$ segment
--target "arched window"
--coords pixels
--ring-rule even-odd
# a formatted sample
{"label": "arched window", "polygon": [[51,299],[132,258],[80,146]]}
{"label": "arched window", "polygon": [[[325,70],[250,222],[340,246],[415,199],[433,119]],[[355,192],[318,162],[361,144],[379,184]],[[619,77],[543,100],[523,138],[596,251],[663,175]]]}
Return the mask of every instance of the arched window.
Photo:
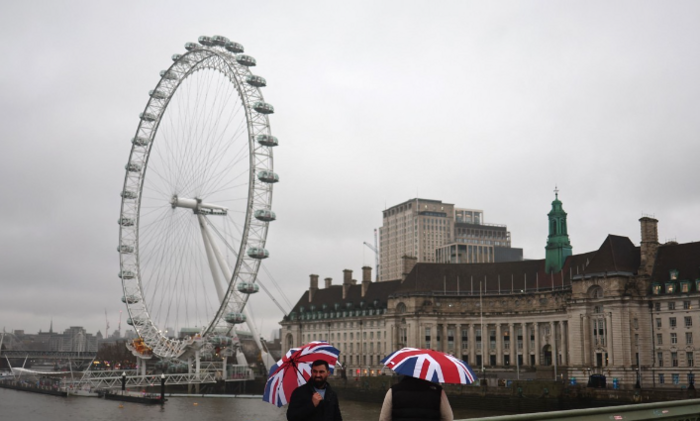
{"label": "arched window", "polygon": [[604,292],[602,287],[595,285],[597,286],[592,286],[589,290],[588,294],[590,298],[603,298]]}
{"label": "arched window", "polygon": [[286,336],[286,338],[287,348],[289,349],[294,347],[293,339],[293,335],[290,333],[289,332]]}
{"label": "arched window", "polygon": [[401,302],[397,304],[396,309],[396,313],[398,314],[402,314],[406,312],[406,305],[402,302]]}

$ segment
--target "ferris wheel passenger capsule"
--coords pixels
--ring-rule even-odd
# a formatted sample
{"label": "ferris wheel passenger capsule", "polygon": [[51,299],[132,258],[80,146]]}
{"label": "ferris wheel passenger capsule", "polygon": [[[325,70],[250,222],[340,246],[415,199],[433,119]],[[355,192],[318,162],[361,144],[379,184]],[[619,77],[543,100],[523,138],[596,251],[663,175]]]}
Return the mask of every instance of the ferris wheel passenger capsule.
{"label": "ferris wheel passenger capsule", "polygon": [[125,190],[121,192],[121,197],[125,199],[135,199],[137,198],[137,194],[135,192],[127,190]]}
{"label": "ferris wheel passenger capsule", "polygon": [[211,37],[211,42],[215,45],[220,46],[224,46],[228,43],[231,42],[225,36],[217,35],[213,35],[215,36]]}
{"label": "ferris wheel passenger capsule", "polygon": [[259,247],[250,247],[247,251],[248,256],[252,258],[259,259],[264,259],[268,257],[269,257],[269,253],[266,249]]}
{"label": "ferris wheel passenger capsule", "polygon": [[126,226],[124,227],[133,226],[134,224],[134,220],[133,218],[129,218],[123,217],[119,219],[118,222],[121,226]]}
{"label": "ferris wheel passenger capsule", "polygon": [[121,244],[123,245],[118,246],[117,251],[124,254],[129,254],[133,253],[134,249],[134,247],[130,245],[125,244]]}
{"label": "ferris wheel passenger capsule", "polygon": [[224,319],[227,323],[232,324],[238,324],[246,322],[246,316],[242,313],[230,312],[232,313],[227,313],[224,317]]}
{"label": "ferris wheel passenger capsule", "polygon": [[268,183],[275,183],[279,181],[279,176],[275,173],[271,171],[267,170],[261,170],[263,171],[258,172],[257,176],[260,181]]}
{"label": "ferris wheel passenger capsule", "polygon": [[236,61],[240,64],[247,67],[252,67],[256,65],[256,60],[252,56],[246,55],[241,54],[241,55],[236,56]]}
{"label": "ferris wheel passenger capsule", "polygon": [[141,326],[145,323],[144,322],[141,318],[137,317],[133,318],[127,318],[127,324],[131,326]]}
{"label": "ferris wheel passenger capsule", "polygon": [[152,122],[156,120],[158,118],[153,114],[144,112],[139,114],[140,119],[147,122]]}
{"label": "ferris wheel passenger capsule", "polygon": [[212,41],[212,38],[208,36],[200,36],[198,40],[200,44],[206,46],[210,46],[214,45]]}
{"label": "ferris wheel passenger capsule", "polygon": [[262,114],[270,114],[274,113],[274,108],[271,104],[264,102],[255,102],[253,105],[254,110]]}
{"label": "ferris wheel passenger capsule", "polygon": [[259,220],[261,221],[268,222],[276,220],[276,214],[273,212],[269,210],[263,209],[259,209],[254,212],[254,217]]}
{"label": "ferris wheel passenger capsule", "polygon": [[164,79],[169,80],[177,80],[179,76],[172,71],[164,70],[160,72],[160,76]]}
{"label": "ferris wheel passenger capsule", "polygon": [[165,99],[167,98],[167,94],[157,90],[153,90],[149,91],[149,96],[155,99],[161,99],[159,100]]}
{"label": "ferris wheel passenger capsule", "polygon": [[256,136],[256,141],[257,139],[258,143],[264,146],[266,146],[273,147],[278,146],[278,139],[274,136],[264,134]]}
{"label": "ferris wheel passenger capsule", "polygon": [[149,138],[141,137],[136,137],[132,139],[132,143],[137,146],[146,146],[150,143],[150,139]]}
{"label": "ferris wheel passenger capsule", "polygon": [[142,165],[134,163],[130,163],[125,166],[125,169],[130,172],[140,172],[142,167],[140,166]]}
{"label": "ferris wheel passenger capsule", "polygon": [[250,85],[256,87],[263,87],[267,86],[266,79],[260,76],[252,75],[248,75],[246,78],[246,82]]}
{"label": "ferris wheel passenger capsule", "polygon": [[123,270],[119,272],[118,276],[123,279],[133,279],[135,276],[134,272],[129,270]]}
{"label": "ferris wheel passenger capsule", "polygon": [[201,46],[197,43],[189,42],[185,44],[185,49],[189,51],[193,51],[201,49]]}
{"label": "ferris wheel passenger capsule", "polygon": [[244,48],[242,44],[236,42],[230,41],[225,44],[224,48],[230,52],[238,54],[238,53],[242,53],[244,52]]}
{"label": "ferris wheel passenger capsule", "polygon": [[259,292],[259,285],[255,283],[243,282],[242,282],[237,285],[237,290],[242,293],[247,294],[253,294]]}
{"label": "ferris wheel passenger capsule", "polygon": [[231,338],[226,336],[222,336],[218,335],[220,336],[215,336],[208,338],[208,342],[215,346],[220,347],[228,346],[232,344],[233,342]]}
{"label": "ferris wheel passenger capsule", "polygon": [[136,296],[132,295],[128,295],[126,296],[122,296],[121,301],[124,303],[130,304],[134,304],[139,302],[139,298]]}

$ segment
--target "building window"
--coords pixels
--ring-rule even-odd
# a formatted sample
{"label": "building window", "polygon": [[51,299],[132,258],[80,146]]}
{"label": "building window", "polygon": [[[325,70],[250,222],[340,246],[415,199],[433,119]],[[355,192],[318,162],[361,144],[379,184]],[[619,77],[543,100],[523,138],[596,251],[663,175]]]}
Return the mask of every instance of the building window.
{"label": "building window", "polygon": [[482,342],[481,329],[477,329],[475,330],[476,342],[476,349],[481,350],[482,348]]}
{"label": "building window", "polygon": [[660,302],[656,302],[655,301],[654,306],[655,311],[660,311],[661,309],[661,304]]}
{"label": "building window", "polygon": [[678,385],[679,383],[680,378],[679,374],[675,373],[673,373],[672,376],[672,381],[674,385]]}
{"label": "building window", "polygon": [[656,320],[656,328],[662,328],[662,320],[663,319],[659,318],[654,319]]}
{"label": "building window", "polygon": [[657,283],[654,283],[652,287],[652,291],[653,295],[660,295],[661,289],[661,285]]}
{"label": "building window", "polygon": [[656,334],[656,339],[657,345],[663,345],[663,335],[661,333],[657,333],[659,334]]}
{"label": "building window", "polygon": [[431,328],[427,328],[426,326],[425,331],[425,345],[426,349],[430,349],[431,347]]}
{"label": "building window", "polygon": [[676,352],[671,352],[671,356],[672,364],[673,367],[678,367],[678,353]]}
{"label": "building window", "polygon": [[675,328],[677,325],[676,321],[676,317],[670,317],[669,320],[669,325],[671,328]]}
{"label": "building window", "polygon": [[663,367],[663,352],[658,352],[657,355],[657,363],[659,367]]}
{"label": "building window", "polygon": [[[494,350],[496,349],[496,331],[494,330],[490,330],[489,333],[489,349]],[[491,364],[494,365],[496,364]]]}
{"label": "building window", "polygon": [[686,344],[690,345],[691,344],[693,343],[693,339],[692,332],[686,332],[685,335],[686,340]]}
{"label": "building window", "polygon": [[667,302],[668,308],[668,310],[675,310],[675,302],[669,302],[668,304]]}
{"label": "building window", "polygon": [[689,293],[690,291],[690,282],[688,281],[683,281],[679,284],[681,284],[681,292],[684,293]]}
{"label": "building window", "polygon": [[677,286],[675,282],[670,282],[665,284],[665,289],[666,293],[671,294],[675,293],[677,290]]}
{"label": "building window", "polygon": [[678,270],[674,269],[673,269],[669,271],[669,276],[670,280],[677,280],[678,278]]}
{"label": "building window", "polygon": [[468,347],[468,329],[462,329],[461,334],[462,349],[467,349]]}
{"label": "building window", "polygon": [[665,382],[665,375],[663,374],[659,374],[659,382],[660,384],[664,384]]}
{"label": "building window", "polygon": [[454,348],[454,339],[455,333],[454,328],[448,328],[447,333],[448,349],[453,350]]}
{"label": "building window", "polygon": [[694,365],[694,353],[692,352],[686,352],[686,356],[687,366],[689,367],[693,367]]}
{"label": "building window", "polygon": [[691,327],[692,325],[692,317],[688,316],[684,317],[684,323],[685,327]]}
{"label": "building window", "polygon": [[593,333],[595,344],[598,345],[605,346],[606,340],[606,334],[605,319],[597,319],[593,321],[594,326],[593,327]]}
{"label": "building window", "polygon": [[671,340],[671,344],[676,344],[678,343],[677,338],[677,333],[674,332],[670,334]]}

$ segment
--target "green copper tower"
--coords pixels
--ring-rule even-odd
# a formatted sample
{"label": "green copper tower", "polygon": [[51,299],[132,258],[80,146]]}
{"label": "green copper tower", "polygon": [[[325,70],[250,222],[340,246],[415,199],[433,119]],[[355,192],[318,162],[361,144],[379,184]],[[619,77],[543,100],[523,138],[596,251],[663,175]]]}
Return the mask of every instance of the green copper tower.
{"label": "green copper tower", "polygon": [[550,273],[559,272],[562,268],[567,257],[572,255],[572,247],[568,236],[567,227],[567,213],[563,210],[562,203],[558,198],[558,189],[555,188],[555,199],[552,203],[552,208],[548,215],[549,221],[549,234],[546,247],[545,272]]}

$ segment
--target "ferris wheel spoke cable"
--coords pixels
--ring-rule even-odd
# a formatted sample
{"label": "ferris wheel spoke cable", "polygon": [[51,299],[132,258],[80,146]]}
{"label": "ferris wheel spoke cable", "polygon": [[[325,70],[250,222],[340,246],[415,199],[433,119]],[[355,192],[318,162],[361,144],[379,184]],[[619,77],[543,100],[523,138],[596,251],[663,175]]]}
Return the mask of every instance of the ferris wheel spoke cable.
{"label": "ferris wheel spoke cable", "polygon": [[[244,154],[239,151],[233,159],[232,162],[222,165],[220,169],[214,173],[211,174],[208,182],[205,183],[205,190],[211,194],[211,190],[216,186],[221,183],[223,179],[227,176],[229,172],[239,164],[248,160],[248,155]],[[249,170],[247,169],[240,174],[248,174]],[[217,159],[218,162],[222,159]]]}
{"label": "ferris wheel spoke cable", "polygon": [[[259,277],[255,277],[257,281],[260,286],[273,301],[278,307],[285,315],[289,313],[288,311],[284,309],[266,287],[264,286]],[[276,282],[264,265],[260,264],[268,275],[272,281],[272,282],[277,288],[283,298],[287,303],[287,305],[291,308],[293,307],[281,290]],[[216,227],[212,226],[213,229],[226,246],[232,253],[236,253],[231,246],[223,237]]]}

